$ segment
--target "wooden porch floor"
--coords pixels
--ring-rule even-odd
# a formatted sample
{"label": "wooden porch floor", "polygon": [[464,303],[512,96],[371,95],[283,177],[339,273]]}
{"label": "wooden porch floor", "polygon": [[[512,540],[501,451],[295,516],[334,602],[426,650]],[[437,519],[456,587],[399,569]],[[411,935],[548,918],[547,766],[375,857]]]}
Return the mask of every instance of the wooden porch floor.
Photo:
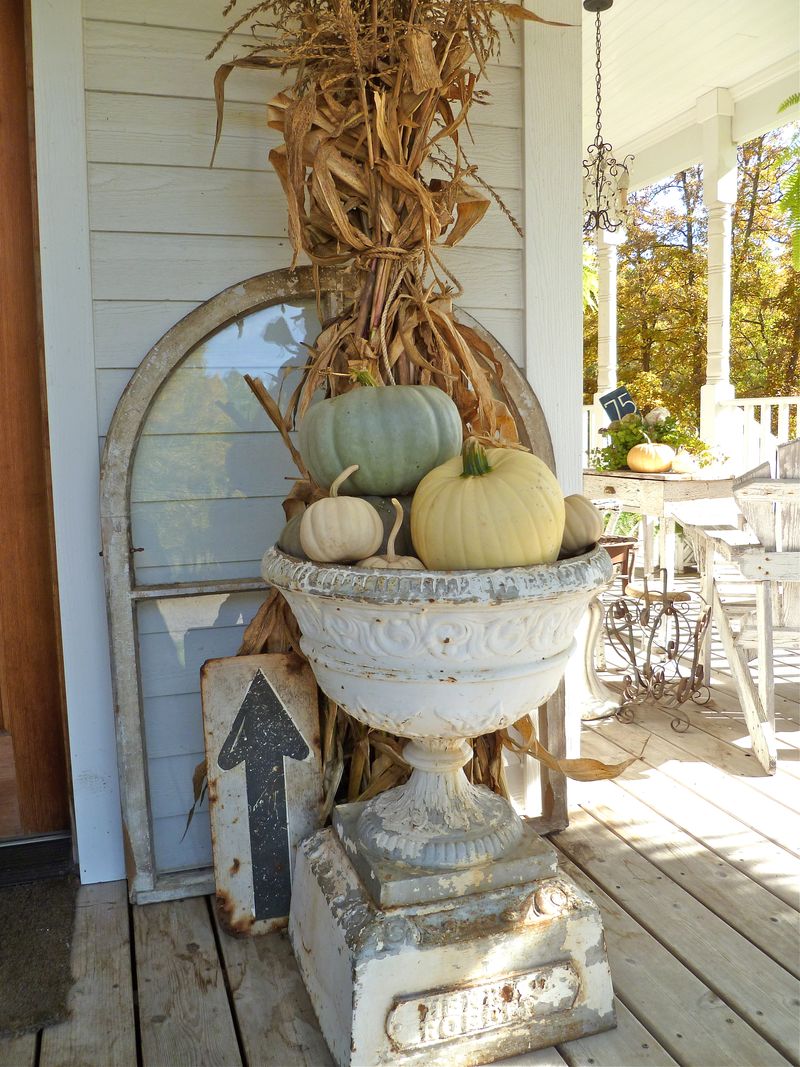
{"label": "wooden porch floor", "polygon": [[[627,1067],[674,1064],[708,1067],[797,1063],[800,1044],[800,944],[797,906],[800,886],[800,737],[797,663],[786,656],[778,685],[779,772],[772,780],[760,774],[728,675],[717,672],[711,705],[689,711],[691,726],[686,734],[672,731],[670,714],[653,707],[639,709],[633,725],[609,721],[584,728],[583,753],[610,761],[638,757],[621,779],[572,789],[572,825],[554,838],[565,871],[593,895],[603,913],[620,1024],[615,1031],[506,1061],[540,1067]],[[129,908],[122,882],[81,888],[75,935],[72,1018],[60,1026],[0,1044],[0,1067],[172,1067],[328,1065],[330,1060],[283,934],[248,940],[231,940],[218,926],[210,898]]]}

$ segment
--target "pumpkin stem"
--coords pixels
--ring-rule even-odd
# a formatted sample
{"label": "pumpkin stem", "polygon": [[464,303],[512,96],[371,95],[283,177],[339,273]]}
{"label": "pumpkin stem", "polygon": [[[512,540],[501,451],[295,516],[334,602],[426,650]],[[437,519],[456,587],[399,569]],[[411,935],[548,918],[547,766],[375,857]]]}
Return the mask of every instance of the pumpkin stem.
{"label": "pumpkin stem", "polygon": [[379,383],[368,369],[364,368],[352,372],[350,376],[352,381],[358,385],[370,387],[378,387]]}
{"label": "pumpkin stem", "polygon": [[342,471],[332,484],[329,491],[329,496],[332,498],[336,498],[340,487],[349,477],[359,469],[359,465],[357,464],[349,467]]}
{"label": "pumpkin stem", "polygon": [[492,469],[489,463],[486,450],[477,439],[470,437],[465,441],[462,449],[463,477],[480,476],[489,473]]}
{"label": "pumpkin stem", "polygon": [[404,518],[404,514],[402,506],[396,498],[392,498],[391,502],[395,512],[395,520],[387,541],[387,549],[385,558],[388,563],[395,562],[398,558],[395,548],[396,539]]}

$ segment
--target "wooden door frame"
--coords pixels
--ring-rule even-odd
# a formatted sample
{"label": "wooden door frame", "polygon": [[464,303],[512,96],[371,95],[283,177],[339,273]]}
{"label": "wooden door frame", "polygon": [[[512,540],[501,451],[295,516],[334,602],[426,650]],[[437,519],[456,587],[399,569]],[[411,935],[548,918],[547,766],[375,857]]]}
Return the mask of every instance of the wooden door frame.
{"label": "wooden door frame", "polygon": [[0,105],[5,133],[0,162],[0,284],[3,294],[0,334],[0,556],[0,703],[4,728],[11,734],[16,778],[20,837],[69,831],[71,820],[53,531],[40,323],[37,252],[38,236],[35,216],[27,37],[27,12],[24,0],[0,0]]}
{"label": "wooden door frame", "polygon": [[83,882],[114,880],[125,877],[108,639],[99,538],[99,460],[93,332],[86,148],[82,0],[29,0],[34,104],[42,320],[51,463],[52,493],[63,659],[77,848]]}

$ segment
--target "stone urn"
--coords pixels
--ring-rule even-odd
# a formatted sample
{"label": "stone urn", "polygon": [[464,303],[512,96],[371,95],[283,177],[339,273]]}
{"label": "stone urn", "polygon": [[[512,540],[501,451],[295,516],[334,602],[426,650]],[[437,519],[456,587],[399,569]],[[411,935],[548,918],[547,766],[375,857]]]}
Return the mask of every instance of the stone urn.
{"label": "stone urn", "polygon": [[[556,690],[574,646],[575,633],[591,599],[612,577],[609,555],[599,547],[583,555],[549,565],[486,571],[444,572],[377,570],[304,562],[273,548],[264,556],[262,576],[285,595],[299,623],[302,647],[321,689],[358,721],[409,739],[402,753],[412,770],[408,781],[364,803],[340,805],[334,812],[334,826],[311,837],[299,851],[293,889],[290,937],[329,1046],[337,1063],[479,1063],[577,1036],[613,1025],[612,997],[599,917],[592,902],[557,874],[556,852],[517,815],[506,799],[468,781],[463,769],[472,752],[465,740],[509,726],[544,703]],[[463,991],[463,964],[488,932],[507,937],[512,913],[514,960],[527,966],[508,972],[508,958],[482,969],[497,985],[472,994]],[[397,967],[365,1005],[359,977],[393,944]],[[447,913],[451,922],[466,908],[460,933],[438,934],[426,953],[424,931]],[[583,932],[570,953],[567,933],[561,938],[560,958],[549,959],[556,917]],[[467,932],[478,908],[483,926],[471,943]],[[355,913],[342,901],[358,902],[359,938],[350,927]],[[585,956],[588,942],[597,964],[589,978]],[[330,951],[333,943],[347,962],[342,970]],[[416,1014],[404,1004],[414,995],[422,997]],[[374,944],[368,950],[363,935],[366,928],[374,931]],[[538,919],[547,913],[547,937]],[[499,997],[497,1012],[484,1007]]]}

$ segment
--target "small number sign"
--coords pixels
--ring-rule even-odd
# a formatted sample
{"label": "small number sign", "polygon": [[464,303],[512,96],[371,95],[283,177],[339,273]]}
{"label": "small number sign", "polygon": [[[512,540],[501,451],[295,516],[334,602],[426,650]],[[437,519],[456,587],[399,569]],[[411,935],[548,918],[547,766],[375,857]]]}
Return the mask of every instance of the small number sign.
{"label": "small number sign", "polygon": [[600,397],[599,401],[611,420],[617,420],[630,413],[636,414],[638,410],[626,386],[621,386],[616,389]]}

